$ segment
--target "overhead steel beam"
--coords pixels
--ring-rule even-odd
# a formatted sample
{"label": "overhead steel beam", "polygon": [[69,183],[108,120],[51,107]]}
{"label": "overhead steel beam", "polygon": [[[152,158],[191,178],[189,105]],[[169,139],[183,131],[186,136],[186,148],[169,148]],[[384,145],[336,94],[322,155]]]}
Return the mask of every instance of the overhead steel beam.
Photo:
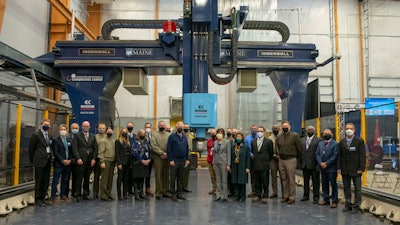
{"label": "overhead steel beam", "polygon": [[48,1],[53,7],[59,11],[62,16],[63,16],[72,23],[73,21],[74,20],[75,27],[79,30],[84,33],[89,40],[96,40],[96,36],[78,19],[74,17],[73,19],[73,17],[72,13],[69,8],[66,7],[61,1],[62,0],[48,0]]}

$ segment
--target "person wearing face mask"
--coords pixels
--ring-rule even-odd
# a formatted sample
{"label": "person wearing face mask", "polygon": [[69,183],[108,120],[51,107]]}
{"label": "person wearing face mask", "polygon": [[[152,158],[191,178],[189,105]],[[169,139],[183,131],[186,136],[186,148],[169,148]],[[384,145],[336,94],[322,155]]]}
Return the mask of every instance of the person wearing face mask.
{"label": "person wearing face mask", "polygon": [[111,194],[114,171],[115,165],[115,141],[113,138],[113,131],[111,127],[106,130],[106,138],[101,139],[98,147],[98,156],[100,164],[101,171],[100,190],[100,197],[102,201],[110,201],[114,199]]}
{"label": "person wearing face mask", "polygon": [[71,167],[70,168],[71,162],[71,158],[72,152],[71,141],[67,135],[67,128],[65,124],[61,124],[59,127],[59,136],[53,140],[52,145],[54,157],[53,166],[54,167],[53,172],[53,177],[51,191],[51,196],[53,203],[56,202],[57,196],[57,186],[59,181],[61,177],[60,191],[59,192],[60,200],[69,201],[68,196],[67,187],[69,184],[69,178]]}
{"label": "person wearing face mask", "polygon": [[301,141],[298,134],[294,133],[290,131],[290,123],[287,121],[282,121],[281,125],[283,133],[277,137],[276,143],[279,153],[279,167],[281,178],[282,183],[284,188],[283,196],[281,201],[282,203],[286,202],[289,204],[295,204],[296,189],[295,176],[296,172],[297,160],[297,156],[301,154],[302,150],[302,146]]}
{"label": "person wearing face mask", "polygon": [[312,126],[308,126],[306,129],[306,135],[301,139],[303,150],[301,154],[300,161],[300,167],[303,171],[303,177],[304,187],[303,185],[304,192],[301,201],[308,201],[310,192],[310,178],[312,179],[313,195],[313,204],[317,204],[319,200],[320,190],[320,173],[317,169],[316,160],[316,151],[319,143],[322,139],[315,135],[315,128]]}
{"label": "person wearing face mask", "polygon": [[[319,142],[315,155],[316,160],[322,175],[322,181],[323,201],[319,202],[319,205],[330,205],[331,208],[336,208],[338,204],[338,189],[336,181],[337,173],[337,165],[338,147],[338,143],[332,139],[333,135],[332,131],[326,127],[323,132],[323,141]],[[330,196],[329,189],[330,189],[329,185],[331,185],[331,190],[332,192]],[[331,195],[332,201],[329,200]]]}
{"label": "person wearing face mask", "polygon": [[[66,193],[70,193],[69,192],[71,189],[72,195],[72,197],[76,198],[77,194],[76,193],[76,180],[77,164],[71,148],[71,153],[70,155],[71,159],[70,168],[71,166],[71,171],[70,175],[71,179],[71,182],[72,184],[70,189],[69,185],[68,185],[66,189]],[[72,148],[72,141],[74,138],[77,133],[78,135],[79,129],[79,124],[77,123],[72,123],[70,126],[70,131],[71,131],[68,136],[68,140],[70,141]]]}
{"label": "person wearing face mask", "polygon": [[[346,212],[350,211],[354,214],[360,213],[360,205],[362,201],[361,188],[361,176],[365,169],[366,163],[366,150],[364,140],[359,137],[355,136],[355,125],[352,123],[347,123],[345,127],[345,132],[346,136],[339,142],[338,159],[337,167],[338,171],[342,176],[344,193],[345,197],[345,208],[341,211]],[[351,202],[352,197],[351,194],[351,182],[353,182],[355,195],[353,205]]]}
{"label": "person wearing face mask", "polygon": [[213,153],[214,157],[213,158],[213,164],[216,176],[217,191],[215,201],[227,201],[228,196],[227,175],[230,171],[231,159],[231,142],[225,139],[224,140],[225,132],[223,128],[218,128],[216,136],[217,140],[214,142]]}
{"label": "person wearing face mask", "polygon": [[212,186],[212,190],[208,192],[209,194],[214,195],[216,194],[216,177],[214,168],[212,164],[214,156],[213,152],[214,144],[215,140],[216,142],[216,130],[214,129],[210,129],[211,138],[207,140],[207,163],[211,181]]}
{"label": "person wearing face mask", "polygon": [[167,133],[171,133],[171,129],[170,125],[165,125],[165,130]]}
{"label": "person wearing face mask", "polygon": [[50,177],[50,173],[52,154],[52,147],[51,149],[52,142],[52,138],[48,132],[50,128],[50,120],[44,119],[41,123],[41,128],[37,132],[33,133],[29,141],[28,151],[29,151],[30,160],[33,165],[35,169],[35,205],[39,207],[44,207],[50,203],[45,201],[46,196],[49,184]]}
{"label": "person wearing face mask", "polygon": [[[192,143],[194,138],[190,131],[190,129],[189,124],[184,124],[184,128],[183,130],[188,142],[189,150],[189,158],[193,148],[193,144]],[[183,184],[183,191],[186,192],[190,193],[191,192],[188,187],[189,183],[190,168],[189,167],[185,167],[184,177]]]}
{"label": "person wearing face mask", "polygon": [[[76,134],[72,142],[72,150],[77,163],[76,189],[75,191],[77,195],[76,199],[79,203],[83,200],[91,200],[89,187],[90,179],[90,175],[92,171],[93,166],[96,164],[96,160],[98,152],[98,145],[95,138],[94,134],[90,133],[90,121],[84,121],[81,126],[83,130],[77,134]],[[83,195],[82,192],[82,178],[83,180]]]}
{"label": "person wearing face mask", "polygon": [[[153,161],[152,159],[148,167],[149,171],[149,176],[145,178],[145,183],[146,189],[145,191],[146,195],[150,196],[154,196],[154,194],[151,190],[150,181],[152,168],[153,168]],[[146,136],[146,140],[149,144],[151,149],[152,130],[152,126],[149,122],[145,123],[145,128]]]}
{"label": "person wearing face mask", "polygon": [[[130,143],[131,148],[132,147],[135,140],[136,135],[133,131],[134,127],[134,123],[133,122],[129,122],[126,124],[126,128],[128,132],[128,139]],[[132,179],[129,179],[127,183],[128,185],[128,194],[134,195],[133,188],[133,183]],[[129,159],[131,165],[133,162],[133,156],[130,156]],[[131,170],[129,170],[129,176],[132,177]]]}
{"label": "person wearing face mask", "polygon": [[244,202],[246,199],[246,185],[248,181],[248,175],[250,172],[250,150],[248,146],[244,142],[243,144],[244,136],[242,133],[236,133],[235,144],[231,148],[231,165],[232,183],[234,186],[235,193],[234,196],[236,199],[236,201]]}
{"label": "person wearing face mask", "polygon": [[253,161],[253,175],[255,186],[254,193],[253,202],[257,202],[261,199],[262,203],[267,203],[269,195],[269,176],[270,162],[273,157],[273,142],[269,139],[265,138],[265,128],[260,125],[257,129],[257,138],[251,142],[252,147],[254,156]]}
{"label": "person wearing face mask", "polygon": [[183,131],[184,125],[182,121],[176,123],[176,127],[177,133],[172,134],[168,137],[167,148],[168,159],[170,167],[170,193],[172,194],[171,201],[178,201],[178,199],[185,200],[187,199],[183,195],[183,180],[185,167],[189,166],[189,148],[187,138],[183,135]]}
{"label": "person wearing face mask", "polygon": [[169,173],[170,173],[168,160],[167,159],[167,144],[168,138],[170,134],[164,130],[166,125],[164,121],[159,121],[158,126],[159,130],[153,134],[151,142],[153,153],[153,158],[155,166],[155,196],[157,200],[161,200],[163,196],[164,197],[171,197],[171,194],[169,192]]}
{"label": "person wearing face mask", "polygon": [[226,128],[226,139],[232,142],[233,140],[234,142],[234,138],[232,136],[232,128]]}
{"label": "person wearing face mask", "polygon": [[[131,155],[131,148],[130,143],[128,137],[128,132],[126,128],[123,128],[120,133],[119,139],[115,141],[115,155],[118,171],[117,185],[117,189],[118,199],[120,200],[127,199],[128,197],[128,181],[132,179],[130,176],[131,167],[131,163],[129,159]],[[121,190],[121,184],[123,184],[122,187],[122,193]]]}
{"label": "person wearing face mask", "polygon": [[255,185],[254,181],[255,179],[253,176],[253,157],[254,157],[251,144],[252,141],[257,138],[257,126],[256,124],[252,124],[250,128],[250,133],[245,139],[245,144],[249,147],[250,151],[250,167],[251,185],[251,192],[247,196],[252,198],[255,197],[255,189],[254,185]]}
{"label": "person wearing face mask", "polygon": [[141,201],[145,199],[143,188],[144,184],[144,178],[149,177],[149,168],[148,168],[153,157],[153,154],[151,150],[150,144],[147,140],[145,130],[141,129],[137,132],[136,140],[132,148],[132,154],[134,158],[133,166],[132,167],[133,181],[135,196],[135,200]]}
{"label": "person wearing face mask", "polygon": [[[97,199],[99,195],[100,183],[100,175],[101,171],[99,157],[96,158],[96,163],[93,168],[94,177],[93,178],[93,198],[96,199]],[[98,146],[102,139],[103,139],[107,137],[106,132],[106,125],[103,123],[99,123],[97,128],[98,132],[95,136],[96,141]]]}
{"label": "person wearing face mask", "polygon": [[[272,134],[267,138],[270,139],[273,143],[273,158],[270,163],[271,177],[271,183],[272,191],[273,193],[268,197],[273,198],[277,198],[278,196],[278,187],[277,183],[279,170],[279,154],[278,149],[276,145],[276,140],[278,136],[280,128],[278,125],[273,125],[272,128]],[[281,180],[281,191],[283,197],[283,185]]]}

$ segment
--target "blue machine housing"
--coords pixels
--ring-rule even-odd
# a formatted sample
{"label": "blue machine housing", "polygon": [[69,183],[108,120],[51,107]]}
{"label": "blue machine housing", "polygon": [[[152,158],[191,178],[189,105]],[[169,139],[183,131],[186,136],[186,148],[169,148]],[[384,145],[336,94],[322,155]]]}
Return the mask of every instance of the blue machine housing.
{"label": "blue machine housing", "polygon": [[184,111],[184,122],[188,124],[192,127],[196,128],[196,136],[204,138],[206,130],[211,127],[217,127],[217,94],[197,93],[187,93],[183,95]]}

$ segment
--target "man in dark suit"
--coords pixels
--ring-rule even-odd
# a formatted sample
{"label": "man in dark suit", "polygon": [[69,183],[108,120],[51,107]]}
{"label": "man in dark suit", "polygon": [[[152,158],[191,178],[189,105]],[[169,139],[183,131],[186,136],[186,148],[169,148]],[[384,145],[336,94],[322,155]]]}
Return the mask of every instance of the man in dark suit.
{"label": "man in dark suit", "polygon": [[[89,186],[89,180],[92,169],[96,162],[97,155],[98,151],[98,146],[94,134],[89,133],[90,129],[90,124],[87,120],[82,123],[82,131],[77,134],[74,138],[72,143],[72,147],[73,153],[77,163],[76,186],[77,201],[81,203],[82,199],[90,200],[89,193],[90,195]],[[83,179],[83,197],[81,188],[82,186],[82,177]]]}
{"label": "man in dark suit", "polygon": [[[360,213],[360,205],[362,200],[361,191],[361,176],[365,169],[366,163],[366,150],[364,140],[354,135],[355,131],[355,125],[351,123],[347,123],[345,127],[346,137],[341,140],[339,144],[339,149],[337,165],[338,172],[342,175],[343,184],[345,199],[345,207],[342,212],[350,211],[354,214]],[[355,192],[355,196],[353,206],[351,203],[351,181],[353,181]]]}
{"label": "man in dark suit", "polygon": [[315,135],[315,128],[312,126],[307,126],[306,131],[307,135],[301,139],[302,143],[303,150],[301,154],[300,162],[300,166],[303,171],[304,191],[303,197],[300,201],[308,201],[310,192],[310,178],[312,179],[313,191],[313,202],[314,204],[318,203],[319,198],[320,182],[320,173],[317,169],[315,155],[316,149],[317,151],[318,144],[322,139]]}
{"label": "man in dark suit", "polygon": [[41,123],[41,129],[36,132],[31,136],[28,149],[31,162],[35,168],[35,205],[41,207],[51,204],[45,201],[44,202],[47,192],[49,186],[50,172],[52,155],[52,151],[51,147],[52,139],[48,132],[50,125],[50,120],[44,119]]}
{"label": "man in dark suit", "polygon": [[[315,154],[315,158],[320,169],[322,174],[322,180],[323,200],[318,205],[330,205],[330,197],[331,195],[332,200],[331,208],[336,208],[338,204],[338,190],[336,181],[337,175],[337,166],[338,144],[336,141],[332,139],[333,134],[330,129],[324,129],[323,134],[324,141],[319,142],[317,150]],[[329,184],[331,185],[331,189],[332,193],[330,195],[329,190]]]}
{"label": "man in dark suit", "polygon": [[255,191],[253,199],[252,198],[253,202],[257,202],[261,198],[263,203],[267,203],[269,195],[269,177],[270,163],[273,157],[273,142],[269,139],[265,137],[265,128],[261,126],[258,126],[257,131],[257,138],[251,141],[251,148],[254,156],[253,161],[253,173]]}
{"label": "man in dark suit", "polygon": [[71,168],[71,162],[72,148],[71,141],[67,135],[67,128],[65,124],[61,124],[59,127],[59,137],[53,140],[52,144],[54,156],[54,160],[53,165],[54,169],[53,174],[53,178],[51,192],[51,196],[54,202],[56,201],[57,187],[60,178],[61,176],[60,195],[60,199],[64,201],[68,201],[68,191],[67,187],[69,184],[69,176]]}
{"label": "man in dark suit", "polygon": [[[71,159],[71,163],[70,165],[71,171],[70,175],[72,183],[71,189],[71,193],[73,197],[76,197],[76,173],[77,171],[76,166],[77,168],[76,160],[73,154],[72,149],[72,140],[74,139],[75,135],[77,135],[79,131],[79,127],[80,128],[78,123],[72,123],[70,126],[70,132],[68,136],[69,141],[70,139],[71,145],[71,156],[70,154]],[[69,193],[70,189],[69,185],[68,184],[66,191],[66,193]]]}

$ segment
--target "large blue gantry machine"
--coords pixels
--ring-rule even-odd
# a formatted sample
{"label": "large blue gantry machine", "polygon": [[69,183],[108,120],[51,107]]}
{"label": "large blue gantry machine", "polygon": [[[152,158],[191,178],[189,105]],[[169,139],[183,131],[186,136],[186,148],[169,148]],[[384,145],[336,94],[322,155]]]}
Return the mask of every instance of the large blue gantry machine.
{"label": "large blue gantry machine", "polygon": [[[321,65],[316,63],[318,52],[314,44],[288,44],[289,30],[284,23],[272,21],[247,21],[248,7],[242,6],[238,9],[233,8],[228,16],[218,15],[218,0],[184,0],[183,5],[183,18],[165,21],[155,20],[109,20],[102,26],[102,37],[95,41],[58,41],[52,52],[39,58],[43,62],[47,63],[60,70],[62,79],[70,98],[77,122],[81,122],[87,120],[94,124],[102,122],[109,124],[113,122],[115,105],[113,97],[122,80],[122,71],[127,68],[139,68],[147,74],[182,74],[183,80],[183,111],[184,121],[196,129],[197,137],[204,137],[207,128],[217,126],[216,109],[217,97],[213,94],[208,94],[208,76],[214,82],[221,85],[229,83],[240,70],[251,70],[269,75],[283,101],[283,118],[291,122],[293,131],[300,132],[303,112],[305,102],[307,81],[309,72]],[[119,40],[110,34],[115,29],[164,29],[159,34],[159,39],[151,41],[125,40]],[[282,42],[247,42],[237,41],[243,29],[260,30],[273,30],[279,32],[282,37]]]}

